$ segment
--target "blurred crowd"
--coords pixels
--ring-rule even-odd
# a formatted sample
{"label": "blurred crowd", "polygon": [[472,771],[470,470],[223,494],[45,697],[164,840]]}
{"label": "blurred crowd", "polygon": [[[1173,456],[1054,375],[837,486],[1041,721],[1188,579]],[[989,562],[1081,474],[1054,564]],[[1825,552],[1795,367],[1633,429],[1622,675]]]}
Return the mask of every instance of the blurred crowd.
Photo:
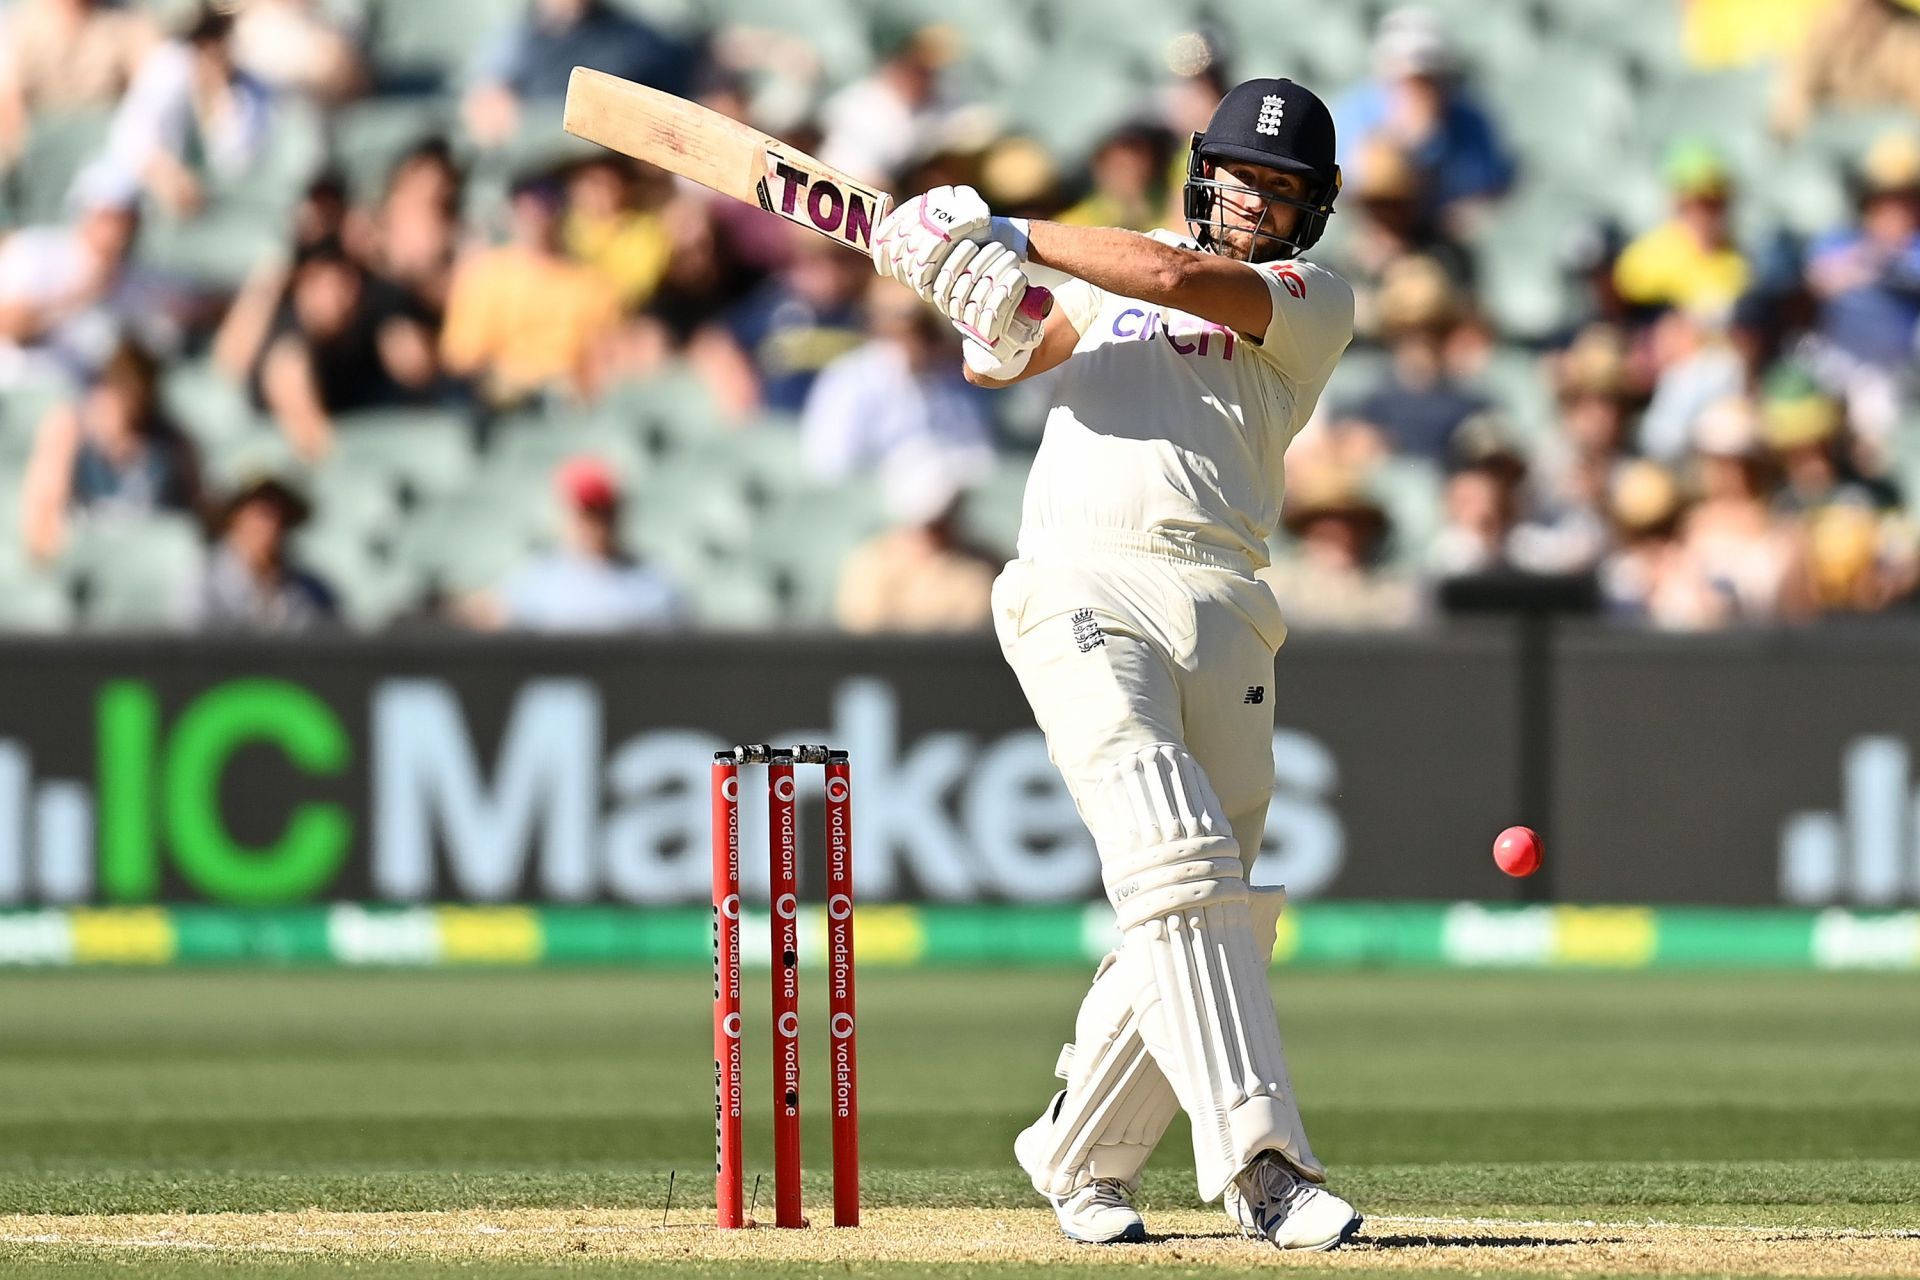
{"label": "blurred crowd", "polygon": [[[163,610],[178,626],[281,630],[352,623],[351,587],[303,558],[303,534],[347,488],[327,480],[376,430],[411,413],[457,414],[483,457],[499,424],[613,414],[627,390],[687,382],[699,432],[790,435],[797,485],[869,485],[885,518],[843,554],[823,613],[849,631],[981,628],[1009,528],[969,518],[970,491],[1032,450],[1045,386],[990,398],[962,381],[952,332],[853,253],[639,164],[553,136],[569,70],[585,64],[694,98],[896,192],[967,181],[1001,212],[1131,228],[1178,227],[1185,144],[1235,77],[1291,70],[1248,62],[1221,29],[1202,24],[1167,41],[1156,88],[1118,108],[1085,154],[1060,155],[967,91],[965,32],[874,9],[860,73],[838,79],[802,35],[699,15],[674,23],[608,0],[532,0],[507,13],[450,85],[372,57],[379,5],[302,0],[126,5],[100,0],[15,0],[0,7],[0,183],[24,183],[46,134],[92,112],[104,123],[74,164],[58,217],[0,225],[0,393],[15,409],[11,513],[28,570],[53,575],[94,530],[190,519],[208,539]],[[1914,369],[1920,324],[1920,4],[1901,0],[1639,0],[1678,10],[1694,67],[1772,66],[1772,129],[1789,141],[1838,108],[1906,107],[1917,123],[1877,131],[1846,158],[1846,201],[1830,225],[1804,233],[1742,217],[1752,180],[1712,130],[1677,131],[1658,148],[1664,210],[1635,224],[1600,209],[1562,229],[1563,306],[1540,332],[1507,332],[1485,304],[1485,283],[1503,269],[1502,210],[1528,188],[1530,159],[1441,9],[1376,4],[1358,79],[1316,85],[1334,105],[1347,184],[1320,258],[1355,284],[1357,343],[1289,459],[1289,491],[1268,577],[1295,628],[1404,627],[1483,607],[1569,610],[1681,631],[1910,608],[1920,584],[1920,539],[1904,488],[1920,450]],[[648,630],[703,624],[701,562],[655,551],[635,510],[681,500],[619,457],[584,451],[519,479],[551,502],[546,536],[489,582],[423,580],[393,617],[477,628]],[[164,248],[246,202],[284,151],[290,103],[319,122],[320,151],[275,222],[278,245],[224,274]],[[333,124],[352,108],[428,94],[453,103],[442,130],[406,138],[371,166]],[[278,446],[241,448],[167,391],[169,373],[190,363],[222,382]],[[407,522],[424,497],[409,491],[381,520]]]}

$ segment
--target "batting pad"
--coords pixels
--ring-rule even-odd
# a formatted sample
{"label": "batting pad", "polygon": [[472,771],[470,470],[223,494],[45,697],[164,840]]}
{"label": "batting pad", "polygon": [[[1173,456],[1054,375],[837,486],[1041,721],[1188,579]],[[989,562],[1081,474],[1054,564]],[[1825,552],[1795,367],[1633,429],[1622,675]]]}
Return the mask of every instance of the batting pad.
{"label": "batting pad", "polygon": [[[1096,1178],[1112,1178],[1136,1186],[1141,1172],[1178,1110],[1176,1093],[1146,1047],[1136,1007],[1151,1001],[1153,993],[1134,988],[1136,967],[1119,965],[1120,954],[1114,951],[1103,960],[1077,1016],[1074,1042],[1063,1047],[1057,1072],[1068,1086],[1016,1141],[1016,1155],[1038,1192],[1064,1198]],[[1255,939],[1270,966],[1278,920],[1285,902],[1284,888],[1251,888],[1249,901]]]}
{"label": "batting pad", "polygon": [[1320,1181],[1325,1173],[1310,1151],[1292,1095],[1261,947],[1255,945],[1248,887],[1231,827],[1198,762],[1178,743],[1155,743],[1121,758],[1100,790],[1098,841],[1105,881],[1124,937],[1117,968],[1127,970],[1141,1035],[1192,1123],[1198,1186],[1203,1199],[1214,1200],[1255,1155],[1270,1149],[1282,1151],[1304,1176]]}

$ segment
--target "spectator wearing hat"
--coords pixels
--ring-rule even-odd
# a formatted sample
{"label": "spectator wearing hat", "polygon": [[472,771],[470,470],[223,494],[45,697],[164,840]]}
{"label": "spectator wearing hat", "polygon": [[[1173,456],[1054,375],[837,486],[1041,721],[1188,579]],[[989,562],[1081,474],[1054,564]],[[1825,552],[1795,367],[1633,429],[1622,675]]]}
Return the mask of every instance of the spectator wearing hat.
{"label": "spectator wearing hat", "polygon": [[1797,522],[1780,514],[1772,505],[1772,471],[1752,402],[1744,397],[1730,397],[1712,405],[1700,417],[1695,427],[1694,460],[1699,495],[1681,530],[1681,549],[1701,574],[1725,600],[1728,620],[1750,623],[1802,620],[1813,609],[1803,532]]}
{"label": "spectator wearing hat", "polygon": [[1901,493],[1890,481],[1860,466],[1857,444],[1852,437],[1843,403],[1825,392],[1808,374],[1785,367],[1774,374],[1763,389],[1760,418],[1763,440],[1783,481],[1775,499],[1777,508],[1790,514],[1807,513],[1831,506],[1848,506],[1874,511],[1890,511],[1900,506]]}
{"label": "spectator wearing hat", "polygon": [[55,407],[39,426],[24,476],[21,496],[23,541],[31,557],[42,562],[54,559],[64,547],[70,520],[77,514],[93,519],[135,520],[157,513],[197,514],[201,497],[198,461],[191,444],[166,415],[158,400],[158,364],[152,355],[133,343],[122,343],[80,400]]}
{"label": "spectator wearing hat", "polygon": [[881,481],[887,512],[894,526],[856,549],[843,561],[835,603],[835,618],[841,629],[858,633],[900,632],[941,633],[983,630],[991,624],[990,589],[1004,562],[966,540],[958,527],[968,478],[975,469],[936,446],[901,449],[884,466]]}
{"label": "spectator wearing hat", "polygon": [[1486,398],[1461,382],[1454,370],[1453,342],[1463,329],[1466,316],[1458,290],[1442,268],[1431,259],[1416,256],[1393,264],[1385,273],[1378,294],[1378,328],[1391,356],[1389,366],[1378,382],[1360,398],[1333,411],[1333,433],[1344,456],[1352,460],[1388,453],[1407,455],[1440,464],[1448,459],[1454,435],[1466,421],[1492,407]]}
{"label": "spectator wearing hat", "polygon": [[1294,541],[1289,551],[1256,575],[1274,591],[1289,626],[1305,630],[1396,628],[1414,625],[1424,614],[1424,599],[1415,579],[1381,566],[1382,555],[1391,531],[1389,517],[1351,469],[1336,464],[1297,470],[1290,476],[1281,519]]}
{"label": "spectator wearing hat", "polygon": [[1465,250],[1448,236],[1432,216],[1422,192],[1421,177],[1404,151],[1385,139],[1375,139],[1362,149],[1361,177],[1349,185],[1346,198],[1351,200],[1357,216],[1348,228],[1349,234],[1329,250],[1329,261],[1353,287],[1356,297],[1355,334],[1377,338],[1380,332],[1380,289],[1387,272],[1397,263],[1413,257],[1424,257],[1440,265],[1455,284],[1466,289],[1473,279],[1472,261]]}
{"label": "spectator wearing hat", "polygon": [[1531,509],[1511,539],[1515,561],[1533,571],[1562,574],[1588,571],[1600,561],[1608,546],[1607,502],[1613,475],[1629,448],[1634,394],[1623,336],[1610,326],[1595,325],[1582,332],[1554,365],[1559,417],[1556,431],[1544,444],[1532,472]]}
{"label": "spectator wearing hat", "polygon": [[1820,304],[1808,358],[1824,381],[1845,396],[1853,422],[1866,435],[1885,442],[1899,419],[1903,382],[1920,356],[1920,139],[1904,131],[1885,134],[1870,147],[1857,177],[1858,223],[1819,238],[1811,248],[1806,271],[1808,285]]}
{"label": "spectator wearing hat", "polygon": [[618,528],[625,496],[613,471],[597,458],[579,457],[560,465],[553,481],[564,512],[563,546],[517,571],[498,593],[488,593],[468,602],[463,612],[468,623],[488,629],[520,629],[547,632],[601,633],[668,630],[685,624],[687,607],[678,587],[659,571],[637,559],[624,548]]}
{"label": "spectator wearing hat", "polygon": [[830,364],[816,381],[808,397],[801,422],[805,465],[817,480],[834,481],[879,470],[902,448],[938,448],[961,465],[983,465],[992,459],[991,429],[975,389],[965,383],[954,359],[955,333],[947,321],[889,278],[870,282],[867,312],[871,340]]}
{"label": "spectator wearing hat", "polygon": [[1480,415],[1466,423],[1455,438],[1443,494],[1441,527],[1427,549],[1427,567],[1440,577],[1460,577],[1531,568],[1519,564],[1512,544],[1521,521],[1523,484],[1528,466],[1521,452],[1512,445],[1491,415]]}
{"label": "spectator wearing hat", "polygon": [[1390,10],[1379,22],[1373,48],[1374,77],[1345,94],[1335,105],[1334,113],[1345,152],[1341,159],[1349,181],[1365,183],[1370,144],[1383,140],[1404,153],[1417,171],[1427,212],[1455,226],[1469,217],[1476,206],[1505,194],[1512,182],[1515,164],[1491,117],[1466,88],[1457,54],[1441,22],[1430,12],[1414,5]]}
{"label": "spectator wearing hat", "polygon": [[158,33],[150,13],[143,8],[112,3],[107,0],[20,0],[0,14],[0,174],[19,156],[36,114],[60,114],[109,109],[120,99]]}
{"label": "spectator wearing hat", "polygon": [[229,498],[219,518],[219,538],[197,581],[191,584],[183,609],[183,621],[190,629],[214,631],[301,632],[329,626],[337,619],[336,599],[329,585],[291,561],[287,544],[289,536],[309,519],[310,507],[305,497],[278,477],[266,476],[245,483]]}
{"label": "spectator wearing hat", "polygon": [[1706,142],[1684,139],[1670,147],[1663,166],[1674,209],[1667,220],[1630,241],[1613,268],[1616,286],[1623,300],[1636,307],[1653,309],[1673,307],[1704,314],[1726,314],[1753,280],[1753,267],[1732,239],[1729,211],[1733,195],[1732,179],[1723,157]]}
{"label": "spectator wearing hat", "polygon": [[689,92],[699,61],[697,51],[608,0],[530,0],[525,13],[483,46],[461,109],[470,135],[484,146],[497,147],[513,138],[529,108],[556,107],[564,97],[573,67],[586,66],[683,97]]}
{"label": "spectator wearing hat", "polygon": [[517,180],[511,194],[509,243],[469,253],[456,268],[441,339],[441,356],[450,373],[478,380],[485,400],[496,406],[513,406],[552,389],[591,401],[600,386],[608,347],[618,332],[619,306],[614,287],[604,276],[564,255],[560,239],[562,194],[558,183],[546,176]]}
{"label": "spectator wearing hat", "polygon": [[1733,602],[1725,592],[1716,589],[1681,545],[1679,533],[1685,514],[1685,503],[1678,481],[1664,465],[1639,458],[1625,463],[1613,475],[1608,490],[1608,513],[1616,544],[1601,566],[1599,581],[1604,610],[1616,620],[1649,624],[1662,630],[1699,631],[1725,626],[1733,617]]}

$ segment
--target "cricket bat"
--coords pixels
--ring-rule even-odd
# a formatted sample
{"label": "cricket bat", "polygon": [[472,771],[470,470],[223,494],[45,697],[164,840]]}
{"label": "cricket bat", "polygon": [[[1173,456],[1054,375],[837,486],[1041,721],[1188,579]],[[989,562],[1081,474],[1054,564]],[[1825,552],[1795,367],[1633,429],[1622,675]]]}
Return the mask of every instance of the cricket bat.
{"label": "cricket bat", "polygon": [[[870,256],[872,230],[889,212],[893,198],[752,127],[693,102],[586,67],[573,68],[565,104],[564,125],[566,132],[689,179],[730,198],[757,203],[762,209]],[[1018,312],[1027,323],[1040,324],[1052,308],[1050,291],[1030,285]]]}

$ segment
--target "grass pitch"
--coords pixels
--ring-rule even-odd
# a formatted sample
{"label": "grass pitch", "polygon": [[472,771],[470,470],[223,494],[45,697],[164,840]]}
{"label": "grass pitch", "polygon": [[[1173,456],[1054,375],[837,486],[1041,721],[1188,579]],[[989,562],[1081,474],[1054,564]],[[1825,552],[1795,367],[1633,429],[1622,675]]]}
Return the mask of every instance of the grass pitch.
{"label": "grass pitch", "polygon": [[[1216,1277],[1284,1266],[1349,1275],[1920,1275],[1920,982],[1894,975],[1276,974],[1275,989],[1308,1124],[1338,1188],[1370,1215],[1366,1234],[1341,1254],[1291,1259],[1228,1235],[1223,1216],[1194,1204],[1184,1134],[1172,1134],[1143,1188],[1154,1242],[1115,1251],[1066,1245],[1011,1163],[1010,1140],[1052,1090],[1050,1069],[1086,976],[1056,971],[865,973],[860,994],[866,1226],[858,1232],[711,1231],[710,987],[703,972],[53,974],[0,976],[0,1276],[536,1276],[1089,1275],[1123,1262]],[[824,1010],[814,1004],[807,1029],[809,1197],[827,1221]],[[749,974],[749,1168],[770,1168],[764,980]]]}

